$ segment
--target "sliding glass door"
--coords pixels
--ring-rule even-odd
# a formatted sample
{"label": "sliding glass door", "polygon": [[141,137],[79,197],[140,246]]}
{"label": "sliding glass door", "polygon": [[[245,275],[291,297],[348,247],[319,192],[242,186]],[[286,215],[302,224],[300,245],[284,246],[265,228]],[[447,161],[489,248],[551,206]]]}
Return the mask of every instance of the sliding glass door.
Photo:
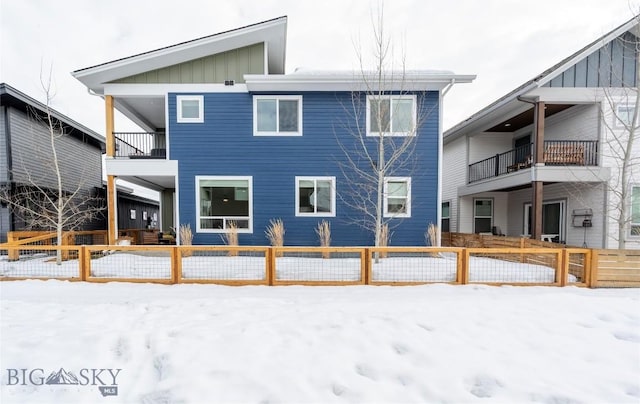
{"label": "sliding glass door", "polygon": [[[555,242],[563,242],[567,239],[565,238],[566,216],[566,202],[563,200],[557,200],[555,201],[551,201],[543,202],[542,215],[542,234],[549,237]],[[524,207],[524,225],[523,234],[529,236],[533,225],[532,222],[532,205],[528,202]]]}

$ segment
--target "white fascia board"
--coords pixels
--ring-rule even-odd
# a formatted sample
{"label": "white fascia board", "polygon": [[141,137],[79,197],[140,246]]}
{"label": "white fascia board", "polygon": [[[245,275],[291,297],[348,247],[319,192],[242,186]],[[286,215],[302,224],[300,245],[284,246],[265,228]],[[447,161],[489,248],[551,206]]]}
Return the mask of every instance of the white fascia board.
{"label": "white fascia board", "polygon": [[211,84],[106,84],[104,87],[104,95],[111,95],[115,97],[144,97],[153,96],[164,97],[169,93],[236,93],[240,92],[244,93],[248,92],[247,84],[236,84],[228,86],[220,83],[215,83]]}
{"label": "white fascia board", "polygon": [[178,160],[150,159],[114,159],[106,158],[105,163],[106,175],[121,176],[176,176],[178,173]]}
{"label": "white fascia board", "polygon": [[364,80],[355,73],[342,75],[303,75],[299,74],[283,75],[244,75],[245,80],[248,90],[252,92],[275,91],[377,91],[381,89],[388,91],[438,91],[453,83],[470,83],[475,79],[476,75],[458,75],[450,74],[442,75],[436,74],[393,78],[379,82],[374,79]]}
{"label": "white fascia board", "polygon": [[576,88],[544,87],[540,87],[527,94],[527,97],[531,97],[543,102],[557,104],[577,104],[594,103],[600,101],[602,98],[602,94],[599,88]]}

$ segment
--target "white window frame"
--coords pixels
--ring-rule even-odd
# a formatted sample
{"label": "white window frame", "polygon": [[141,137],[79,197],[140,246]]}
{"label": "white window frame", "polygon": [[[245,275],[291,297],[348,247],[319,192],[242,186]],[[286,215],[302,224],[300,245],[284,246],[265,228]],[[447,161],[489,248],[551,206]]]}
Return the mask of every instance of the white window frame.
{"label": "white window frame", "polygon": [[[491,232],[492,229],[494,224],[494,199],[492,198],[485,198],[479,197],[481,198],[473,198],[473,232],[476,233],[476,219],[484,219],[489,218],[490,220],[490,224],[488,232]],[[478,216],[476,213],[476,201],[484,201],[486,200],[491,202],[491,215],[489,216]]]}
{"label": "white window frame", "polygon": [[[371,132],[371,110],[370,112],[371,105],[371,100],[391,100],[390,107],[390,132],[383,132],[383,136],[396,136],[400,137],[407,136],[416,136],[417,106],[417,99],[416,95],[368,95],[366,102],[366,136],[380,136],[380,132]],[[407,99],[412,100],[412,122],[410,132],[393,132],[393,100],[405,100]]]}
{"label": "white window frame", "polygon": [[[620,128],[624,128],[631,124],[631,120],[633,119],[633,114],[634,106],[631,104],[616,104],[615,106],[614,123],[614,127]],[[628,108],[630,113],[628,117],[628,121],[621,119],[622,115],[620,111],[621,108]]]}
{"label": "white window frame", "polygon": [[[335,177],[329,176],[321,176],[317,177],[311,176],[295,176],[295,216],[300,217],[310,216],[315,217],[336,217],[336,181]],[[317,191],[317,181],[331,181],[331,212],[300,212],[299,199],[300,181],[306,181],[314,181],[314,187]]]}
{"label": "white window frame", "polygon": [[[441,231],[445,231],[443,228],[442,223],[443,220],[449,220],[449,230],[446,231],[451,232],[451,201],[447,200],[448,201],[442,201],[441,204],[441,214],[440,229]],[[448,215],[444,216],[444,204],[448,205]]]}
{"label": "white window frame", "polygon": [[[204,96],[200,95],[176,95],[177,115],[177,123],[204,123]],[[182,116],[182,101],[198,101],[199,105],[199,116],[196,118],[186,118]]]}
{"label": "white window frame", "polygon": [[[567,218],[567,201],[564,199],[560,199],[558,200],[553,200],[543,201],[542,206],[546,205],[559,204],[560,208],[561,216],[559,226],[560,229],[559,240],[566,240],[567,234],[566,224]],[[532,203],[527,201],[524,205],[523,218],[523,236],[530,237],[531,235],[531,230],[528,226],[529,220],[529,210],[532,209]]]}
{"label": "white window frame", "polygon": [[[292,136],[302,136],[303,128],[303,99],[302,95],[253,95],[253,136],[283,136],[287,137]],[[279,100],[298,100],[298,131],[294,132],[279,132]],[[277,104],[276,109],[276,124],[277,128],[276,131],[258,131],[257,106],[259,100],[276,100]]]}
{"label": "white window frame", "polygon": [[[411,181],[411,177],[384,177],[383,198],[383,216],[386,218],[407,218],[411,217],[411,196],[412,192]],[[388,211],[388,182],[407,182],[406,213],[397,213]]]}
{"label": "white window frame", "polygon": [[[248,228],[238,228],[238,233],[253,233],[253,191],[252,176],[195,176],[195,195],[196,221],[197,225],[195,230],[200,233],[227,233],[226,226],[227,221],[240,220],[248,220]],[[225,180],[234,181],[243,180],[248,182],[248,204],[249,216],[247,217],[217,216],[201,216],[200,197],[200,180]],[[203,229],[201,226],[201,218],[212,218],[224,220],[224,229]]]}
{"label": "white window frame", "polygon": [[634,189],[639,189],[640,191],[640,184],[636,184],[631,186],[631,191],[629,209],[630,216],[629,236],[635,239],[640,237],[640,229],[638,235],[633,233],[633,229],[634,227],[638,227],[640,228],[640,221],[638,222],[634,222],[633,219],[633,193]]}

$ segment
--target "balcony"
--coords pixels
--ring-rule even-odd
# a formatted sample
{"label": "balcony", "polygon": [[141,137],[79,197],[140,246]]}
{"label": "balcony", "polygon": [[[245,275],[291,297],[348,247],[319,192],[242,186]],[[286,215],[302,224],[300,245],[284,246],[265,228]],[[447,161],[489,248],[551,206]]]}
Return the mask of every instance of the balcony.
{"label": "balcony", "polygon": [[[472,164],[468,166],[468,184],[483,180],[500,176],[531,167],[533,160],[532,156],[533,144],[527,144]],[[544,141],[544,154],[543,159],[546,166],[597,166],[598,156],[598,141]]]}
{"label": "balcony", "polygon": [[166,159],[166,137],[164,132],[114,132],[116,149],[114,158],[141,159]]}

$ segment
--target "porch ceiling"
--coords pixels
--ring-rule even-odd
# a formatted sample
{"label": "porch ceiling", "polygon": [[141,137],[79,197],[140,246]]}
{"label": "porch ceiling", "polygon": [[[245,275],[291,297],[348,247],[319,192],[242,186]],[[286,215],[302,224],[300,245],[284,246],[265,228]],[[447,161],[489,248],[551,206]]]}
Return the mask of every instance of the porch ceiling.
{"label": "porch ceiling", "polygon": [[[485,132],[514,132],[533,123],[534,119],[534,109],[533,106],[531,108],[515,116],[505,120],[494,126],[486,130]],[[545,107],[545,118],[553,115],[574,106],[574,104],[547,104]]]}

